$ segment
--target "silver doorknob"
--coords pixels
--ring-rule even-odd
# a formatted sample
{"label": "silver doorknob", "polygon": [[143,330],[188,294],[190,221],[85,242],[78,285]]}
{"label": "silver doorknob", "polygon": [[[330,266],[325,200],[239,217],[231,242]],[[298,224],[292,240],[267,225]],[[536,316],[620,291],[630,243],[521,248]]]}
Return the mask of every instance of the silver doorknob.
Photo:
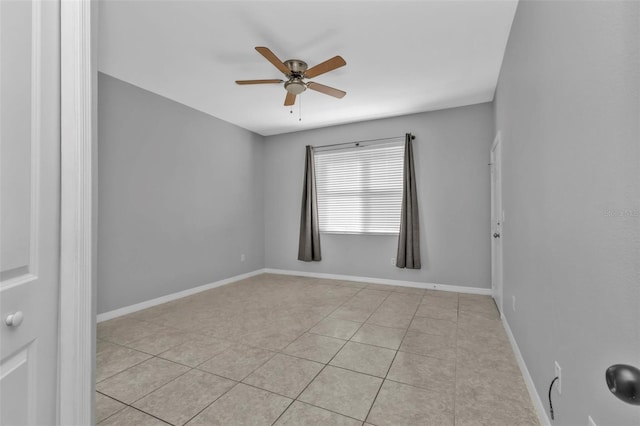
{"label": "silver doorknob", "polygon": [[10,327],[18,327],[22,322],[24,318],[24,314],[20,311],[16,312],[8,315],[5,320],[5,324]]}
{"label": "silver doorknob", "polygon": [[500,234],[498,233],[494,233],[493,236],[493,238],[500,238]]}

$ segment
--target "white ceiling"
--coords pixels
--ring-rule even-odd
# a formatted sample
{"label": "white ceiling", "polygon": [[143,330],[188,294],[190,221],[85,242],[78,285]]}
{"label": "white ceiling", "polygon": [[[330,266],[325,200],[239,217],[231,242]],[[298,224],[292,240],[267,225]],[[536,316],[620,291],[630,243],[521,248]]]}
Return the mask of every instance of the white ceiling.
{"label": "white ceiling", "polygon": [[[270,135],[384,117],[388,117],[485,102],[492,100],[516,6],[518,0],[430,1],[201,1],[102,0],[99,13],[99,70],[105,73],[262,135]],[[304,60],[311,66],[337,55],[346,59],[347,66],[317,77],[313,81],[345,90],[348,94],[341,100],[309,90],[302,94],[302,121],[298,120],[298,102],[293,114],[283,104],[286,92],[281,85],[237,86],[235,79],[272,79],[284,76],[255,50],[254,46],[268,46],[282,61],[294,58]]]}

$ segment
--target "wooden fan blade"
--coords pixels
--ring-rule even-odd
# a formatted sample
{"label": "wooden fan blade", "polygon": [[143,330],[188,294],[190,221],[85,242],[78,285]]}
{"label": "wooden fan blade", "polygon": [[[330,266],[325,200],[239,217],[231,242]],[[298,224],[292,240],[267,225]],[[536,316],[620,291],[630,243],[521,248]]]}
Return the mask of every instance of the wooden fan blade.
{"label": "wooden fan blade", "polygon": [[346,65],[346,61],[340,56],[336,56],[311,68],[307,70],[304,74],[306,78],[313,78],[320,75]]}
{"label": "wooden fan blade", "polygon": [[337,98],[342,98],[347,94],[344,91],[327,86],[318,83],[310,82],[306,85],[309,89],[323,93]]}
{"label": "wooden fan blade", "polygon": [[236,80],[236,84],[241,85],[262,84],[271,84],[282,83],[283,81],[284,80],[276,79],[265,79],[261,80]]}
{"label": "wooden fan blade", "polygon": [[256,50],[284,74],[287,75],[291,72],[284,64],[269,48],[265,47],[255,47]]}
{"label": "wooden fan blade", "polygon": [[288,91],[285,99],[284,106],[291,106],[295,104],[296,96],[296,95],[289,92]]}

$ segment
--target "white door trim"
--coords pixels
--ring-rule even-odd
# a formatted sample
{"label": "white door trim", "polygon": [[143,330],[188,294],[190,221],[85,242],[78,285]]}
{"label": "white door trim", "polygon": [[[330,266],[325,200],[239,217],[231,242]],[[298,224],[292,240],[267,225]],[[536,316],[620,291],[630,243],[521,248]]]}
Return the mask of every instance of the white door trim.
{"label": "white door trim", "polygon": [[95,117],[96,51],[91,44],[96,42],[96,18],[97,2],[86,0],[62,0],[61,5],[61,222],[59,368],[59,425],[93,425],[94,381],[95,314],[93,269],[94,250],[92,234],[94,229],[94,163],[96,136]]}
{"label": "white door trim", "polygon": [[[502,208],[502,154],[501,133],[499,130],[496,135],[490,151],[491,177],[491,234],[495,232],[502,234],[503,211]],[[503,298],[503,266],[502,243],[502,239],[500,236],[500,248],[496,253],[495,246],[496,242],[492,240],[492,260],[492,294],[499,310],[501,315],[503,314],[503,307],[504,303]],[[496,211],[496,196],[500,201],[499,211]],[[500,223],[500,227],[495,223]]]}
{"label": "white door trim", "polygon": [[499,131],[497,132],[491,147],[490,152],[493,152],[496,148],[499,143],[501,143],[501,132]]}

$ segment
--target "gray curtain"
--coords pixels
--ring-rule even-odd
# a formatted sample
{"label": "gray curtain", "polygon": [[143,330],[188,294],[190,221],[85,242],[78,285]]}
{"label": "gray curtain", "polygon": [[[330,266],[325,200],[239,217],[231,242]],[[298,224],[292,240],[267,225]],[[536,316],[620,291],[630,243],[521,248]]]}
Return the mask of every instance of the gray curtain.
{"label": "gray curtain", "polygon": [[405,140],[404,166],[403,177],[403,195],[400,230],[398,242],[398,247],[396,261],[396,266],[400,268],[415,269],[421,269],[420,252],[419,219],[416,182],[413,155],[412,142],[413,136],[406,133]]}
{"label": "gray curtain", "polygon": [[299,242],[298,260],[305,261],[321,261],[320,238],[318,219],[317,199],[315,175],[314,156],[313,146],[306,146],[306,156],[305,171],[303,187]]}

